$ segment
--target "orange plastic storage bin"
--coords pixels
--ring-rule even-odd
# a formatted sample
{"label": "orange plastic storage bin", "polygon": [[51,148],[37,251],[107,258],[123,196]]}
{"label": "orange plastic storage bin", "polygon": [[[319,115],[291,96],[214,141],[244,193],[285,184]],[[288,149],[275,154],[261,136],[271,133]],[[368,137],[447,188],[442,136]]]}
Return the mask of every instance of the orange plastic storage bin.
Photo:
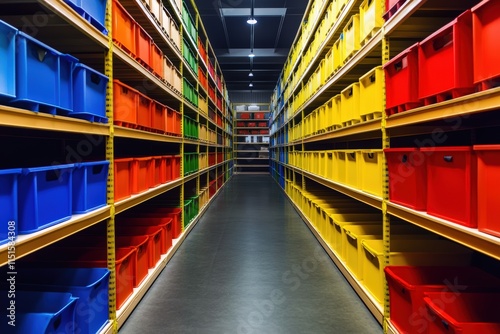
{"label": "orange plastic storage bin", "polygon": [[147,260],[148,268],[154,268],[161,257],[161,227],[155,226],[151,226],[129,225],[125,223],[120,219],[116,225],[116,236],[138,236],[143,235],[148,236],[148,242],[147,246],[148,250],[148,255]]}
{"label": "orange plastic storage bin", "polygon": [[477,162],[472,147],[466,146],[458,146],[456,147],[431,147],[419,148],[425,155],[427,174],[427,213],[450,221],[458,224],[470,227],[477,227]]}
{"label": "orange plastic storage bin", "polygon": [[181,176],[181,165],[180,167],[181,160],[181,156],[179,155],[173,155],[172,157],[171,155],[172,167],[172,180],[175,180],[180,178]]}
{"label": "orange plastic storage bin", "polygon": [[130,177],[131,175],[132,194],[137,194],[145,191],[150,188],[150,180],[152,161],[152,157],[145,157],[141,158],[133,158],[133,162],[131,163],[132,167]]}
{"label": "orange plastic storage bin", "polygon": [[138,92],[137,115],[137,123],[139,127],[144,130],[150,130],[151,128],[152,112],[152,108],[153,100],[148,97],[142,93]]}
{"label": "orange plastic storage bin", "polygon": [[500,29],[500,1],[496,0],[484,0],[472,9],[473,20],[472,24],[473,36],[473,75],[474,83],[481,84],[481,89],[486,89],[499,84],[500,80],[500,62],[497,60],[500,53],[500,45],[497,40]]}
{"label": "orange plastic storage bin", "polygon": [[164,68],[163,70],[164,62],[164,58],[163,53],[159,47],[153,42],[151,42],[151,46],[150,57],[151,55],[150,63],[153,73],[160,78],[163,79],[164,73]]}
{"label": "orange plastic storage bin", "polygon": [[439,102],[464,95],[473,93],[472,31],[472,15],[470,10],[467,10],[452,21],[419,43],[418,52],[419,85],[418,86],[419,97],[425,105]]}
{"label": "orange plastic storage bin", "polygon": [[500,145],[475,145],[474,150],[477,156],[477,168],[478,172],[477,187],[477,192],[478,218],[477,224],[478,230],[495,236],[500,237],[500,222],[498,218],[500,211],[500,189],[498,186],[500,183]]}
{"label": "orange plastic storage bin", "polygon": [[135,43],[136,35],[136,29],[138,25],[132,17],[117,0],[113,0],[112,5],[112,19],[113,39],[121,48],[130,53],[134,56],[136,55],[136,41]]}
{"label": "orange plastic storage bin", "polygon": [[130,127],[137,127],[137,117],[138,91],[128,86],[117,80],[113,80],[113,100],[114,122],[116,125]]}
{"label": "orange plastic storage bin", "polygon": [[136,57],[143,65],[149,69],[152,69],[151,62],[151,52],[153,41],[149,34],[138,24],[136,27]]}
{"label": "orange plastic storage bin", "polygon": [[120,159],[114,159],[114,200],[117,201],[130,197],[132,193],[131,177],[131,173],[133,160],[132,158],[124,158]]}
{"label": "orange plastic storage bin", "polygon": [[181,117],[180,113],[173,109],[167,106],[166,109],[166,132],[171,135],[180,136],[182,132],[181,131]]}
{"label": "orange plastic storage bin", "polygon": [[154,100],[152,100],[151,105],[151,127],[155,132],[162,133],[162,134],[166,132],[166,106]]}
{"label": "orange plastic storage bin", "polygon": [[154,209],[151,209],[151,211],[145,212],[139,211],[131,213],[126,215],[129,215],[120,220],[120,224],[131,226],[139,226],[143,227],[152,226],[161,228],[160,239],[160,254],[166,254],[172,245],[172,223],[173,219],[166,214],[165,213],[161,213]]}

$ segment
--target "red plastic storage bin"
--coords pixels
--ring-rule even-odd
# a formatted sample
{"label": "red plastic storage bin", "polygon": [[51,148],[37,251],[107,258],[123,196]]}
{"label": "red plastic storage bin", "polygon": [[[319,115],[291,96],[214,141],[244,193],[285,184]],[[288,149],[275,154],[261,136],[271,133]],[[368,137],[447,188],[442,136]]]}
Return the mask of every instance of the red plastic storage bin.
{"label": "red plastic storage bin", "polygon": [[[461,333],[466,334],[495,334],[500,333],[500,293],[464,293],[458,294],[455,292],[429,292],[424,299],[426,306],[425,310],[429,325],[427,334],[457,334]],[[450,304],[448,300],[454,300]]]}
{"label": "red plastic storage bin", "polygon": [[132,17],[117,0],[113,0],[112,5],[112,19],[113,39],[121,48],[130,53],[134,56],[136,55],[135,43],[136,35],[136,29],[138,26],[134,19]]}
{"label": "red plastic storage bin", "polygon": [[498,186],[500,183],[500,145],[475,145],[474,148],[477,158],[477,206],[478,216],[477,224],[478,230],[495,236],[500,237],[500,222],[498,219],[500,212],[500,189]]}
{"label": "red plastic storage bin", "polygon": [[417,107],[421,105],[418,93],[418,77],[419,73],[418,66],[418,44],[414,44],[393,58],[383,66],[385,74],[386,92],[386,112],[388,116],[396,113],[401,112]]}
{"label": "red plastic storage bin", "polygon": [[138,91],[137,117],[137,123],[140,129],[145,130],[150,130],[151,128],[152,112],[152,108],[153,100]]}
{"label": "red plastic storage bin", "polygon": [[124,224],[121,218],[116,225],[116,237],[125,236],[148,236],[147,249],[148,255],[147,260],[148,268],[150,269],[155,267],[161,257],[161,245],[162,241],[161,232],[162,234],[161,227],[157,226],[149,226],[129,225],[125,223]]}
{"label": "red plastic storage bin", "polygon": [[426,333],[428,323],[424,317],[425,304],[423,299],[426,292],[449,292],[466,293],[484,291],[496,291],[500,292],[500,279],[493,276],[475,267],[442,267],[434,266],[430,267],[426,266],[421,267],[407,266],[387,266],[384,270],[388,284],[391,309],[390,312],[390,319],[392,323],[400,333],[409,333],[413,334]]}
{"label": "red plastic storage bin", "polygon": [[440,29],[419,43],[418,52],[419,85],[418,86],[419,97],[425,105],[440,102],[468,94],[473,93],[472,56],[472,15],[470,10],[467,10],[451,22]]}
{"label": "red plastic storage bin", "polygon": [[456,147],[428,147],[419,149],[426,155],[427,181],[427,213],[450,221],[458,224],[470,227],[477,227],[477,205],[476,201],[477,197],[477,165],[475,156],[471,146],[458,146]]}
{"label": "red plastic storage bin", "polygon": [[239,118],[242,119],[250,119],[251,113],[245,112],[241,112],[243,113],[239,113]]}
{"label": "red plastic storage bin", "polygon": [[425,210],[426,206],[426,172],[425,155],[416,148],[390,148],[384,150],[386,157],[389,174],[389,198],[391,202],[398,204],[417,210]]}
{"label": "red plastic storage bin", "polygon": [[263,112],[256,112],[252,115],[254,116],[253,119],[264,119],[265,117],[265,113]]}
{"label": "red plastic storage bin", "polygon": [[496,0],[485,0],[472,8],[473,22],[472,21],[473,38],[473,79],[475,84],[481,84],[480,88],[484,90],[500,84],[500,62],[497,60],[500,53],[500,45],[497,40],[500,29],[500,1]]}
{"label": "red plastic storage bin", "polygon": [[172,246],[172,238],[173,228],[172,224],[173,220],[172,217],[165,213],[159,212],[153,209],[151,211],[145,212],[140,211],[131,213],[127,213],[127,216],[120,220],[120,224],[128,225],[133,226],[133,225],[140,226],[152,226],[161,227],[160,242],[160,253],[165,255]]}
{"label": "red plastic storage bin", "polygon": [[[216,164],[216,153],[214,152],[210,152],[208,155],[209,166],[212,166]],[[242,131],[244,130],[239,130]]]}
{"label": "red plastic storage bin", "polygon": [[[160,216],[164,218],[170,218],[172,219],[171,223],[172,239],[175,239],[179,237],[182,231],[182,219],[181,215],[182,213],[182,209],[174,207],[153,207],[147,214],[147,215],[156,217]],[[142,214],[141,212],[137,214]]]}
{"label": "red plastic storage bin", "polygon": [[179,155],[173,155],[172,157],[171,155],[172,163],[172,180],[175,180],[180,178],[181,176],[181,169],[180,165],[181,161],[181,156]]}
{"label": "red plastic storage bin", "polygon": [[173,109],[167,106],[166,109],[166,113],[167,117],[166,122],[166,132],[171,135],[180,136],[182,132],[181,131],[181,117],[180,113]]}
{"label": "red plastic storage bin", "polygon": [[154,100],[152,100],[151,107],[151,127],[154,131],[162,134],[166,132],[166,106]]}
{"label": "red plastic storage bin", "polygon": [[165,166],[165,162],[166,162],[164,158],[160,156],[155,156],[151,158],[151,165],[149,179],[149,187],[151,188],[159,186],[162,182],[162,174],[164,174],[166,168]]}
{"label": "red plastic storage bin", "polygon": [[137,110],[138,98],[139,94],[138,91],[128,86],[117,80],[113,80],[113,104],[114,120],[114,124],[121,126],[131,127],[133,128],[137,126]]}
{"label": "red plastic storage bin", "polygon": [[114,200],[117,201],[130,197],[132,193],[131,173],[133,166],[133,158],[122,158],[120,159],[114,159]]}
{"label": "red plastic storage bin", "polygon": [[136,43],[135,47],[137,60],[144,66],[149,69],[152,69],[151,62],[151,52],[153,40],[150,36],[140,25],[136,25],[136,30],[135,28],[136,35],[135,39]]}
{"label": "red plastic storage bin", "polygon": [[143,157],[141,158],[133,158],[132,166],[130,175],[131,179],[131,183],[132,187],[131,188],[132,194],[137,194],[145,191],[150,188],[150,179],[152,163],[152,157]]}
{"label": "red plastic storage bin", "polygon": [[137,288],[142,282],[148,274],[149,268],[149,237],[145,235],[132,235],[128,236],[115,236],[115,243],[117,248],[124,248],[131,247],[136,250],[135,255],[135,263],[136,263],[134,275],[134,287]]}
{"label": "red plastic storage bin", "polygon": [[163,79],[164,71],[163,67],[164,65],[164,58],[163,53],[159,47],[153,42],[151,42],[151,51],[150,55],[151,57],[150,62],[153,73],[157,75],[159,78]]}
{"label": "red plastic storage bin", "polygon": [[407,0],[386,0],[385,2],[385,6],[386,12],[383,16],[386,21],[394,15]]}

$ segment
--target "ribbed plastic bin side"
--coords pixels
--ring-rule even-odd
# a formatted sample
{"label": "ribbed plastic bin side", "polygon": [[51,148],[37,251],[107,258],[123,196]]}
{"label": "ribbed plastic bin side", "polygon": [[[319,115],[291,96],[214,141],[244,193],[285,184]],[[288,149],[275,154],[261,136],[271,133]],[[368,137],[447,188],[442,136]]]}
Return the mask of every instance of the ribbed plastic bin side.
{"label": "ribbed plastic bin side", "polygon": [[113,120],[116,125],[134,128],[137,127],[138,121],[138,104],[139,92],[131,87],[117,80],[113,80],[113,108],[114,118]]}
{"label": "ribbed plastic bin side", "polygon": [[0,245],[8,241],[9,237],[14,238],[17,234],[17,226],[19,222],[18,217],[18,178],[22,171],[19,167],[18,169],[10,169],[0,170]]}
{"label": "ribbed plastic bin side", "polygon": [[81,63],[75,65],[73,73],[73,110],[69,115],[74,117],[102,123],[107,123],[106,110],[106,89],[108,82],[108,77],[89,67]]}
{"label": "ribbed plastic bin side", "polygon": [[108,321],[109,297],[109,279],[110,271],[106,268],[23,268],[23,274],[16,277],[16,285],[20,290],[64,292],[69,293],[78,298],[75,311],[75,323],[74,327],[75,333],[88,334],[98,333]]}
{"label": "ribbed plastic bin side", "polygon": [[0,100],[8,100],[16,97],[16,36],[19,31],[15,28],[0,20],[0,59],[3,59],[0,63]]}
{"label": "ribbed plastic bin side", "polygon": [[18,230],[20,234],[31,233],[65,221],[71,218],[72,212],[72,176],[74,164],[59,165],[30,168],[24,168],[22,173],[19,178],[19,221]]}
{"label": "ribbed plastic bin side", "polygon": [[[55,292],[21,291],[16,290],[15,295],[15,299],[10,299],[15,301],[15,309],[14,313],[15,319],[15,327],[8,324],[8,317],[1,322],[0,327],[0,332],[5,333],[65,333],[74,327],[75,309],[78,298],[73,296],[69,293]],[[2,303],[5,308],[9,307],[7,298],[2,298]],[[3,295],[7,297],[7,291],[2,291]]]}
{"label": "ribbed plastic bin side", "polygon": [[97,209],[106,205],[106,200],[107,180],[109,165],[109,161],[98,161],[94,162],[88,162],[76,164],[73,173],[73,213],[85,213]]}
{"label": "ribbed plastic bin side", "polygon": [[117,201],[130,197],[132,193],[132,181],[131,177],[133,165],[133,158],[122,158],[118,159],[114,159],[114,200]]}

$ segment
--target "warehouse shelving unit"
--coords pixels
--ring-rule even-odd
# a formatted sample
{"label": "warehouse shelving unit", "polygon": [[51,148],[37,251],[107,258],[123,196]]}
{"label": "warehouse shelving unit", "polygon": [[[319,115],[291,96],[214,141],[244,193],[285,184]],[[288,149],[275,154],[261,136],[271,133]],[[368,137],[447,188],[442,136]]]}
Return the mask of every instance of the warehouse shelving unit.
{"label": "warehouse shelving unit", "polygon": [[[304,24],[297,34],[271,100],[271,153],[281,158],[271,160],[274,170],[273,177],[283,189],[306,223],[369,309],[384,327],[384,332],[397,333],[389,318],[389,299],[386,285],[383,302],[377,301],[361,281],[357,280],[338,253],[332,249],[328,235],[315,219],[307,212],[303,197],[296,195],[320,187],[324,197],[344,195],[364,205],[381,210],[385,265],[389,264],[389,255],[391,235],[391,221],[402,221],[422,228],[436,235],[458,243],[474,251],[476,255],[493,261],[500,260],[500,238],[395,203],[389,201],[389,177],[383,149],[390,147],[407,147],[434,137],[436,129],[445,134],[452,145],[469,145],[491,134],[492,128],[498,130],[494,122],[500,102],[498,87],[387,116],[383,108],[356,122],[325,121],[326,115],[335,113],[335,97],[341,98],[343,92],[375,67],[381,66],[405,49],[429,35],[480,1],[468,1],[450,2],[434,0],[424,1],[418,0],[397,2],[399,8],[385,23],[381,15],[386,12],[384,1],[375,1],[380,27],[370,32],[367,39],[361,42],[358,50],[342,61],[335,58],[336,47],[345,26],[366,2],[353,0],[329,2],[310,1],[304,17]],[[334,174],[335,163],[321,156],[343,151],[371,152],[378,156],[377,173],[370,169],[370,177],[377,179],[378,184],[375,192],[339,180]],[[385,97],[385,84],[381,94]]]}
{"label": "warehouse shelving unit", "polygon": [[[267,174],[269,171],[269,129],[267,116],[269,113],[269,104],[257,103],[232,103],[232,109],[235,115],[233,127],[235,131],[234,132],[233,148],[235,165],[235,173],[242,174]],[[256,114],[260,115],[260,119],[255,117]]]}
{"label": "warehouse shelving unit", "polygon": [[[182,80],[186,79],[193,84],[195,98],[188,100],[181,81],[180,86],[169,80],[164,81],[113,41],[111,6],[114,0],[107,0],[106,25],[108,35],[104,34],[76,12],[63,0],[26,1],[0,3],[0,18],[15,27],[31,29],[36,38],[59,51],[74,55],[83,63],[109,77],[106,100],[106,115],[109,123],[97,123],[64,116],[46,114],[8,106],[0,105],[0,124],[3,140],[18,148],[14,142],[20,138],[27,142],[47,141],[58,146],[40,153],[55,162],[65,158],[67,163],[89,159],[109,160],[110,168],[107,183],[107,205],[84,214],[75,214],[68,220],[33,233],[18,236],[16,240],[16,263],[22,263],[24,257],[96,225],[105,224],[107,233],[108,268],[111,272],[109,289],[110,319],[101,333],[116,333],[203,214],[214,197],[233,174],[233,117],[229,108],[230,103],[220,68],[194,3],[178,1],[156,1],[158,6],[166,8],[178,36],[167,34],[158,18],[150,10],[152,1],[122,0],[121,5],[152,38],[162,52],[172,63]],[[173,241],[173,246],[149,272],[146,278],[118,310],[116,306],[115,246],[114,233],[115,217],[141,205],[165,196],[183,209],[185,199],[196,197],[199,202],[198,212],[191,218],[182,213],[182,234]],[[197,153],[199,160],[196,169],[187,174],[181,157],[180,177],[124,199],[114,201],[114,158],[125,156],[158,155],[182,155],[186,153]],[[179,137],[169,133],[157,133],[118,125],[113,122],[113,79],[118,79],[168,107],[180,112],[182,133]],[[190,67],[182,52],[185,47],[195,50],[194,59],[197,65],[198,74]],[[6,266],[8,257],[8,245],[3,243],[0,247],[0,266]],[[197,135],[188,134],[183,126],[185,116],[195,121],[192,129]],[[197,40],[187,33],[196,29]],[[11,160],[14,165],[21,156],[16,154]],[[191,27],[185,22],[187,16],[191,19]],[[23,154],[37,153],[34,149]],[[35,156],[29,163],[37,163]],[[26,164],[23,159],[18,164]]]}

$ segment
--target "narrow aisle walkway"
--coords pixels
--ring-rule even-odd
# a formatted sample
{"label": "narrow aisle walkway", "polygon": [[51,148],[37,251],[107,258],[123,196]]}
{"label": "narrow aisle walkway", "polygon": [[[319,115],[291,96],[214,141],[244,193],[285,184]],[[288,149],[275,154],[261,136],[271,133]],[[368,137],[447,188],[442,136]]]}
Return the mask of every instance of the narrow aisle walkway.
{"label": "narrow aisle walkway", "polygon": [[296,212],[276,183],[267,175],[236,175],[222,191],[192,231],[121,329],[120,334],[153,333],[198,334],[291,334],[352,333],[361,334],[382,333],[381,327],[355,293]]}

